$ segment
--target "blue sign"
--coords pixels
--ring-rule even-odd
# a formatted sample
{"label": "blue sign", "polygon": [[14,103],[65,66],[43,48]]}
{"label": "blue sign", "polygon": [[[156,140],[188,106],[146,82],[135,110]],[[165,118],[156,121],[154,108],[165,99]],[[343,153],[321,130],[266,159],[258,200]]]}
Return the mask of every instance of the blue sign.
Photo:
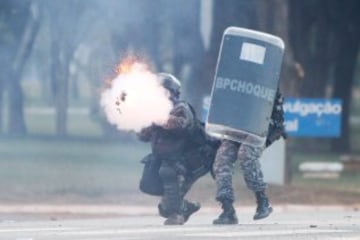
{"label": "blue sign", "polygon": [[286,98],[284,104],[284,114],[286,131],[289,136],[316,137],[339,137],[341,133],[341,117],[342,109],[341,100],[337,99],[301,98]]}
{"label": "blue sign", "polygon": [[[339,137],[341,134],[341,123],[342,105],[341,100],[337,99],[304,98],[286,98],[284,102],[284,114],[286,131],[289,136],[304,137]],[[202,121],[206,122],[210,103],[210,96],[206,96],[203,100],[203,106],[201,116]]]}

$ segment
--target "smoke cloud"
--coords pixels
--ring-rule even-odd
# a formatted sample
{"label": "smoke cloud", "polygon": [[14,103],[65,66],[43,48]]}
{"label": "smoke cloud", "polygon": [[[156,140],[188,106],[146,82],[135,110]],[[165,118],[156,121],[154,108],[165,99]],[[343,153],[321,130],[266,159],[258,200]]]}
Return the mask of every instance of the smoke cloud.
{"label": "smoke cloud", "polygon": [[162,86],[158,80],[157,75],[148,70],[145,64],[139,63],[135,63],[127,67],[126,71],[121,73],[111,82],[111,86],[102,92],[100,102],[102,108],[109,123],[115,125],[119,130],[139,132],[142,128],[147,127],[154,123],[159,124],[163,124],[168,120],[169,114],[172,108],[172,103],[169,99],[169,92]]}

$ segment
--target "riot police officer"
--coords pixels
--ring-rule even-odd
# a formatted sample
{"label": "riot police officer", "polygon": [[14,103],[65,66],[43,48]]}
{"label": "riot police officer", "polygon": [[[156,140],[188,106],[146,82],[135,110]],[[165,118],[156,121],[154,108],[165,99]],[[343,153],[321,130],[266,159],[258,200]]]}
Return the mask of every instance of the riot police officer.
{"label": "riot police officer", "polygon": [[159,79],[164,87],[169,91],[171,100],[173,105],[168,121],[162,125],[153,124],[152,126],[142,129],[139,135],[139,139],[151,143],[152,152],[142,160],[145,164],[144,169],[140,183],[140,189],[146,193],[162,197],[160,204],[158,206],[160,215],[166,218],[164,225],[181,225],[185,223],[192,214],[200,209],[200,204],[191,202],[184,199],[184,197],[194,182],[200,177],[208,173],[211,168],[219,142],[214,140],[207,139],[203,126],[200,126],[193,109],[188,103],[179,100],[181,84],[173,75],[161,73]]}
{"label": "riot police officer", "polygon": [[253,219],[256,220],[265,218],[273,211],[265,191],[266,189],[266,183],[264,182],[263,175],[259,161],[264,149],[282,136],[285,137],[283,113],[283,98],[278,90],[273,108],[267,137],[265,145],[257,147],[228,140],[223,140],[218,150],[214,164],[214,173],[217,186],[216,200],[220,202],[223,210],[219,217],[213,221],[213,224],[238,224],[235,208],[233,207],[234,195],[232,184],[232,171],[236,160],[240,159],[240,165],[244,175],[245,182],[248,188],[255,193],[257,208]]}

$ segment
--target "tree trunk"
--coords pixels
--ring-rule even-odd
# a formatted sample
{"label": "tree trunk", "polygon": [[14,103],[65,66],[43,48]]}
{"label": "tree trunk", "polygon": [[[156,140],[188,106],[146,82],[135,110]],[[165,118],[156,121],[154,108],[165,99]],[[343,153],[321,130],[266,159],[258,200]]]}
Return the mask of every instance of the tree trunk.
{"label": "tree trunk", "polygon": [[[6,85],[9,69],[2,69],[4,70],[0,71],[0,133],[1,135],[4,131],[4,116],[5,106],[4,101]],[[4,65],[8,64],[8,59],[4,56],[6,56],[6,52],[4,47],[2,46],[0,46],[0,65],[2,66],[6,66]]]}
{"label": "tree trunk", "polygon": [[349,152],[351,150],[350,141],[350,132],[349,123],[350,109],[352,96],[351,91],[353,83],[356,64],[360,41],[360,33],[358,29],[360,18],[358,13],[360,9],[360,6],[356,0],[351,0],[343,2],[330,1],[332,7],[331,15],[333,19],[333,26],[336,46],[334,50],[336,54],[334,72],[334,81],[335,79],[333,98],[340,98],[342,101],[341,135],[340,137],[332,141],[332,150],[343,153]]}
{"label": "tree trunk", "polygon": [[301,95],[305,97],[319,97],[317,98],[325,97],[326,88],[329,81],[328,76],[330,65],[329,59],[330,45],[330,35],[331,31],[327,11],[327,6],[319,4],[313,4],[311,10],[307,9],[312,13],[309,21],[302,17],[301,19],[304,31],[300,37],[304,42],[299,41],[297,47],[298,53],[301,57],[302,62],[305,67],[306,74],[301,89]]}
{"label": "tree trunk", "polygon": [[352,87],[358,51],[359,49],[359,34],[356,32],[349,31],[349,27],[340,32],[339,37],[340,38],[338,42],[339,44],[337,49],[339,49],[337,59],[334,76],[335,76],[335,80],[334,91],[333,97],[338,98],[342,100],[341,134],[339,138],[334,139],[332,146],[332,150],[339,152],[345,153],[350,151],[349,121],[352,92],[351,91]]}
{"label": "tree trunk", "polygon": [[32,48],[40,26],[40,19],[39,10],[38,6],[34,2],[30,6],[31,10],[31,14],[29,14],[29,18],[25,26],[19,45],[17,49],[16,54],[11,70],[9,82],[9,107],[8,126],[8,130],[9,134],[14,135],[26,135],[26,123],[25,125],[23,102],[24,101],[22,89],[20,83],[25,64],[30,55]]}
{"label": "tree trunk", "polygon": [[23,102],[23,93],[20,84],[20,74],[17,72],[12,72],[11,76],[11,80],[9,81],[8,88],[9,92],[8,119],[8,127],[7,127],[9,135],[20,136],[25,135],[26,133],[26,127],[24,119]]}
{"label": "tree trunk", "polygon": [[[298,96],[298,88],[301,77],[298,73],[295,62],[292,47],[290,44],[289,37],[288,10],[289,8],[287,0],[263,0],[259,1],[260,5],[259,9],[262,9],[262,12],[258,14],[260,25],[261,30],[275,35],[280,37],[284,41],[285,45],[285,50],[283,62],[282,72],[280,78],[280,87],[282,91],[285,96]],[[277,9],[277,11],[273,11],[273,9]]]}
{"label": "tree trunk", "polygon": [[4,97],[4,80],[1,78],[3,77],[1,73],[0,74],[0,136],[3,132],[3,119],[4,103],[3,99]]}
{"label": "tree trunk", "polygon": [[317,28],[318,30],[316,34],[315,43],[314,56],[312,64],[313,70],[313,76],[309,82],[309,85],[306,87],[307,95],[304,96],[323,98],[321,97],[325,97],[327,84],[329,82],[328,75],[328,70],[330,65],[329,58],[329,50],[330,52],[329,43],[330,36],[329,32],[329,28],[325,14],[326,13],[320,13],[319,20],[317,23]]}
{"label": "tree trunk", "polygon": [[203,71],[202,82],[202,86],[206,86],[204,90],[208,93],[212,92],[211,91],[211,87],[213,83],[218,55],[223,33],[226,28],[230,26],[235,26],[247,28],[251,28],[256,29],[258,25],[258,21],[256,17],[256,6],[255,1],[249,0],[244,0],[240,1],[236,0],[228,0],[224,1],[213,1],[213,22],[210,42],[210,46],[208,50],[205,54],[205,60],[202,67]]}
{"label": "tree trunk", "polygon": [[[68,106],[69,74],[71,60],[73,59],[74,52],[80,41],[83,36],[80,33],[78,17],[82,14],[87,5],[82,1],[74,1],[52,2],[48,1],[45,6],[50,16],[51,45],[51,74],[52,88],[54,92],[55,100],[56,115],[55,119],[56,133],[57,136],[62,137],[67,136],[67,110]],[[64,16],[68,17],[67,21],[72,24],[64,24]]]}
{"label": "tree trunk", "polygon": [[183,97],[192,104],[197,113],[200,113],[202,101],[206,89],[208,89],[201,80],[202,72],[201,68],[205,51],[201,36],[200,19],[200,8],[201,6],[200,1],[191,1],[184,3],[180,3],[184,1],[178,1],[189,15],[184,15],[174,8],[172,10],[173,15],[172,19],[173,43],[173,58],[174,74],[181,78],[183,87]]}
{"label": "tree trunk", "polygon": [[60,137],[65,137],[67,134],[67,118],[68,96],[68,91],[69,79],[68,81],[69,73],[69,62],[68,57],[64,54],[64,49],[60,49],[58,41],[53,41],[52,50],[52,69],[51,69],[53,85],[55,105],[56,114],[55,121],[56,131],[56,135]]}
{"label": "tree trunk", "polygon": [[[285,42],[285,52],[284,54],[282,71],[280,77],[280,89],[285,96],[298,96],[298,88],[301,78],[301,76],[296,68],[296,64],[291,46],[289,40],[289,18],[288,13],[289,10],[288,1],[284,0],[264,0],[258,2],[258,10],[259,26],[261,30],[278,36]],[[292,162],[291,158],[294,144],[292,139],[288,139],[286,146],[285,178],[287,184],[291,183],[292,177]],[[277,9],[277,11],[273,11],[273,9]]]}

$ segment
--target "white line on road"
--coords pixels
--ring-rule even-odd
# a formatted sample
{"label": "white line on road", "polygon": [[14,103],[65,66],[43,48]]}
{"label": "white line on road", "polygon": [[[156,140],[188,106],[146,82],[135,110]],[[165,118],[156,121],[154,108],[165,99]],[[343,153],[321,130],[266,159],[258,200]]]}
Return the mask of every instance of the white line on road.
{"label": "white line on road", "polygon": [[11,233],[28,232],[48,232],[63,231],[67,231],[76,230],[76,228],[68,228],[58,227],[56,228],[16,228],[4,229],[0,229],[0,233]]}
{"label": "white line on road", "polygon": [[199,233],[195,233],[185,234],[185,236],[194,237],[225,237],[229,238],[236,237],[240,237],[267,236],[281,236],[285,235],[302,234],[309,234],[330,233],[348,233],[352,232],[348,230],[328,229],[295,229],[293,230],[267,230],[245,231],[234,231],[228,232],[230,231],[222,232],[215,232]]}
{"label": "white line on road", "polygon": [[242,229],[234,230],[234,229],[223,231],[219,228],[213,227],[186,227],[181,226],[177,227],[166,227],[146,228],[140,229],[136,228],[120,229],[102,229],[96,230],[90,229],[68,228],[59,227],[57,228],[22,228],[0,229],[0,233],[18,233],[25,232],[29,233],[32,232],[43,235],[51,234],[56,232],[62,236],[94,236],[113,235],[117,236],[126,235],[137,235],[170,233],[176,234],[177,233],[183,236],[194,237],[216,237],[229,238],[233,237],[274,236],[280,236],[296,234],[300,235],[328,233],[349,233],[353,232],[349,230],[333,229],[300,229],[278,230],[249,230],[245,231]]}

